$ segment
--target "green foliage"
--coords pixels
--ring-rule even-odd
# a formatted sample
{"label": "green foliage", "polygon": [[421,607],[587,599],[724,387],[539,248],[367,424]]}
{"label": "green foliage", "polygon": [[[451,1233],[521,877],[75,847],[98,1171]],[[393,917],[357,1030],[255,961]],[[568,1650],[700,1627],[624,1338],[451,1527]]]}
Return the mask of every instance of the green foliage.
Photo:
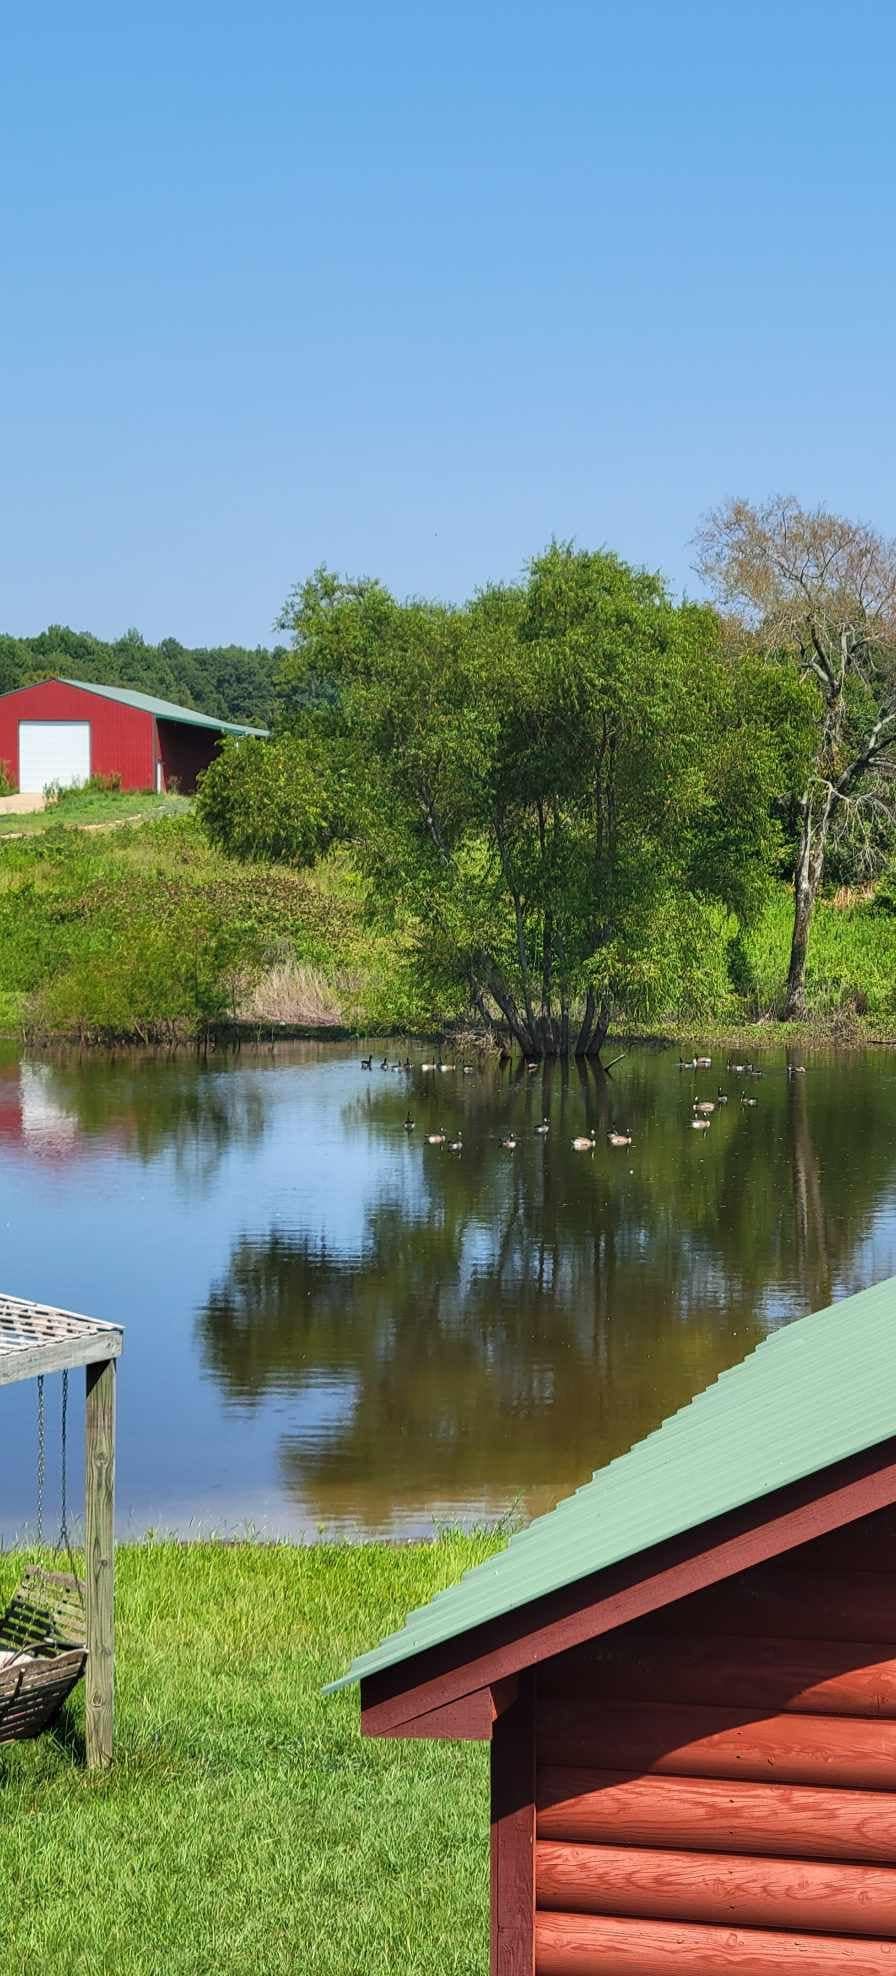
{"label": "green foliage", "polygon": [[[890,917],[888,884],[883,882],[874,898],[842,906],[828,898],[821,901],[816,910],[807,969],[807,1007],[810,1020],[825,1021],[843,1017],[868,1019],[878,1032],[890,1030],[896,1011],[896,919]],[[783,884],[774,890],[757,922],[737,941],[734,986],[741,998],[741,1011],[746,1018],[778,1013],[784,1000],[792,918],[792,893]]]}
{"label": "green foliage", "polygon": [[13,783],[6,763],[0,760],[0,797],[5,796],[13,792]]}
{"label": "green foliage", "polygon": [[287,732],[270,741],[230,737],[200,781],[196,809],[210,841],[232,856],[249,859],[284,860],[302,867],[311,864],[328,846],[336,831],[338,792],[330,758],[313,737]]}
{"label": "green foliage", "polygon": [[284,648],[224,646],[188,648],[172,637],[152,646],[133,628],[115,641],[106,641],[67,626],[53,625],[37,635],[19,639],[0,633],[0,693],[56,675],[92,682],[125,686],[192,707],[219,718],[254,725],[268,725],[277,712],[276,679]]}
{"label": "green foliage", "polygon": [[[0,1751],[4,1817],[0,1831],[0,1874],[10,1890],[2,1921],[6,1968],[32,1976],[230,1976],[396,1976],[476,1976],[488,1954],[488,1753],[482,1745],[379,1741],[360,1737],[357,1691],[322,1699],[320,1687],[405,1615],[499,1547],[500,1537],[453,1534],[433,1543],[400,1545],[153,1543],[120,1546],[116,1572],[116,1764],[107,1778],[89,1784],[62,1737],[48,1736]],[[2,1590],[8,1594],[21,1572],[22,1556],[5,1554]],[[83,1685],[72,1705],[74,1733],[83,1725]]]}
{"label": "green foliage", "polygon": [[[42,815],[43,828],[3,845],[0,855],[0,1020],[85,1036],[186,1037],[253,1004],[254,991],[271,970],[308,967],[330,987],[346,1024],[425,1029],[441,1019],[444,1010],[427,999],[411,967],[404,965],[404,942],[373,931],[365,919],[365,886],[347,860],[336,854],[307,874],[279,866],[236,863],[209,846],[190,813],[181,812],[141,826],[89,833]],[[82,800],[105,805],[134,800],[108,796]]]}
{"label": "green foliage", "polygon": [[726,663],[714,612],[693,606],[674,607],[658,578],[607,554],[584,554],[556,544],[532,564],[525,586],[488,589],[462,610],[418,601],[400,605],[378,583],[345,583],[323,570],[293,594],[281,620],[294,634],[284,679],[317,701],[313,721],[343,779],[345,814],[379,922],[404,929],[426,994],[500,1008],[527,1053],[564,1048],[583,1002],[588,1039],[598,1003],[642,1019],[682,1001],[702,1006],[718,985],[713,911],[754,916],[782,840],[772,801],[789,776],[793,742],[781,740],[781,704],[792,718],[796,695],[782,672],[755,659],[751,677]]}

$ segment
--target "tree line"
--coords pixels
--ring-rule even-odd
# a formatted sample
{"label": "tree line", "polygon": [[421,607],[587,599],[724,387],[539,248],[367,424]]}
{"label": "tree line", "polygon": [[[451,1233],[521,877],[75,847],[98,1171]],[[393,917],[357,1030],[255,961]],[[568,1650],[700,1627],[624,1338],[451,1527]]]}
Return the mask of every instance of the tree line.
{"label": "tree line", "polygon": [[56,627],[34,640],[0,640],[0,684],[57,670],[127,684],[273,729],[271,741],[229,744],[203,781],[198,808],[210,837],[232,854],[307,865],[341,842],[366,880],[370,914],[386,927],[438,1007],[470,1006],[481,1022],[508,1030],[527,1057],[598,1056],[613,1019],[649,1020],[677,1007],[713,1013],[739,936],[760,911],[772,878],[789,877],[793,899],[792,942],[781,1016],[803,1015],[813,912],[826,879],[873,877],[896,847],[896,546],[867,525],[779,496],[761,504],[733,498],[703,519],[695,551],[707,601],[675,600],[660,576],[612,554],[555,542],[531,561],[519,583],[486,585],[463,605],[394,596],[382,582],[319,570],[289,593],[277,626],[285,641],[272,649],[150,647],[134,632],[112,645]]}
{"label": "tree line", "polygon": [[187,647],[172,637],[155,644],[146,642],[138,630],[130,629],[121,637],[110,642],[66,626],[52,625],[38,634],[22,638],[0,633],[0,693],[56,676],[131,688],[187,706],[221,719],[266,727],[274,717],[278,706],[278,677],[287,648],[227,646]]}
{"label": "tree line", "polygon": [[234,854],[309,862],[342,839],[368,881],[371,914],[394,929],[432,991],[462,995],[484,1023],[506,1027],[527,1057],[599,1055],[613,1018],[646,1019],[679,1005],[711,1012],[732,946],[760,908],[772,879],[787,874],[793,887],[793,931],[782,1017],[804,1015],[811,916],[827,875],[872,876],[894,850],[896,747],[896,547],[867,525],[781,497],[758,505],[734,498],[703,519],[696,555],[708,602],[675,601],[660,577],[612,554],[555,542],[530,563],[520,583],[487,585],[463,606],[395,597],[376,579],[346,580],[323,568],[290,592],[279,623],[290,643],[280,669],[280,691],[293,696],[270,745],[230,747],[206,778],[199,805],[209,834]]}

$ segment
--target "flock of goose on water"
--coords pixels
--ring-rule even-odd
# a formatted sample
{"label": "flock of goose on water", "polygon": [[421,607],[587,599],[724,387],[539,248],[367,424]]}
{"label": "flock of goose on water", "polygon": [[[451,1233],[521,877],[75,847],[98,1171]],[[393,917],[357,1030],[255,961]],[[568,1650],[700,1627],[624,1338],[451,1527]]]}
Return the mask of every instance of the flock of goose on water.
{"label": "flock of goose on water", "polygon": [[[692,1103],[690,1123],[692,1129],[701,1132],[709,1131],[715,1112],[729,1103],[729,1094],[718,1085],[715,1099],[695,1098]],[[440,1128],[426,1134],[426,1143],[435,1147],[445,1147],[453,1154],[460,1155],[464,1149],[461,1132],[452,1140],[445,1131]],[[457,1071],[466,1076],[474,1075],[474,1066],[467,1063],[424,1062],[419,1067],[422,1073],[446,1074]],[[728,1061],[727,1070],[730,1075],[757,1079],[765,1075],[762,1067],[746,1062]],[[631,1132],[615,1127],[605,1134],[609,1146],[616,1149],[629,1148],[634,1141]],[[696,1055],[689,1059],[679,1059],[678,1066],[680,1072],[707,1070],[712,1067],[712,1056]],[[575,1136],[570,1143],[575,1152],[594,1152],[597,1142],[597,1131],[593,1128],[589,1133]],[[392,1062],[385,1056],[379,1066],[381,1070],[408,1073],[414,1068],[409,1057]],[[509,1152],[516,1151],[519,1137],[512,1131],[499,1139],[500,1147]],[[546,1115],[534,1129],[535,1136],[546,1138],[552,1128]],[[789,1063],[786,1068],[788,1078],[805,1074],[805,1065]],[[743,1106],[752,1107],[757,1104],[757,1098],[744,1090],[739,1099]],[[404,1121],[404,1131],[409,1134],[416,1129],[416,1121],[409,1111]],[[373,1071],[374,1059],[372,1054],[360,1060],[362,1070]],[[540,1061],[526,1063],[527,1072],[534,1073],[544,1066]]]}

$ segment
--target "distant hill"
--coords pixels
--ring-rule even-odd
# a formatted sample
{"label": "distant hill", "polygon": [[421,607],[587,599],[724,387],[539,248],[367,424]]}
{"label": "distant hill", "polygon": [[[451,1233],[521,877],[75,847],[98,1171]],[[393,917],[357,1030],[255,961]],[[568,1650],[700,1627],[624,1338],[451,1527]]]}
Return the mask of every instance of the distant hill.
{"label": "distant hill", "polygon": [[53,625],[33,637],[18,637],[0,633],[0,693],[58,674],[87,681],[125,686],[162,697],[223,719],[268,726],[275,710],[275,681],[286,647],[246,649],[235,645],[191,648],[170,637],[153,646],[133,628],[112,643],[66,626]]}

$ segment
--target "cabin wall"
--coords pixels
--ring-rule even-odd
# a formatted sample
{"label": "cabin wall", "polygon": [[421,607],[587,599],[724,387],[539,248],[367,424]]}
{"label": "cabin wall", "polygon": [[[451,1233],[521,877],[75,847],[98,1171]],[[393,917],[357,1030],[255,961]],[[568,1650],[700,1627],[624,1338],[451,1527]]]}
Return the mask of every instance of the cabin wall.
{"label": "cabin wall", "polygon": [[[736,1968],[740,1976],[802,1976],[812,1971],[896,1976],[896,1519],[890,1509],[543,1665],[530,1686],[535,1788],[529,1834],[534,1862],[527,1896],[518,1883],[526,1864],[526,1818],[520,1807],[520,1740],[526,1725],[506,1726],[492,1756],[497,1794],[517,1766],[509,1837],[516,1936],[502,1949],[500,1887],[493,1908],[492,1969],[500,1976],[658,1976],[715,1976]],[[529,1898],[534,1940],[521,1949],[518,1920]]]}

